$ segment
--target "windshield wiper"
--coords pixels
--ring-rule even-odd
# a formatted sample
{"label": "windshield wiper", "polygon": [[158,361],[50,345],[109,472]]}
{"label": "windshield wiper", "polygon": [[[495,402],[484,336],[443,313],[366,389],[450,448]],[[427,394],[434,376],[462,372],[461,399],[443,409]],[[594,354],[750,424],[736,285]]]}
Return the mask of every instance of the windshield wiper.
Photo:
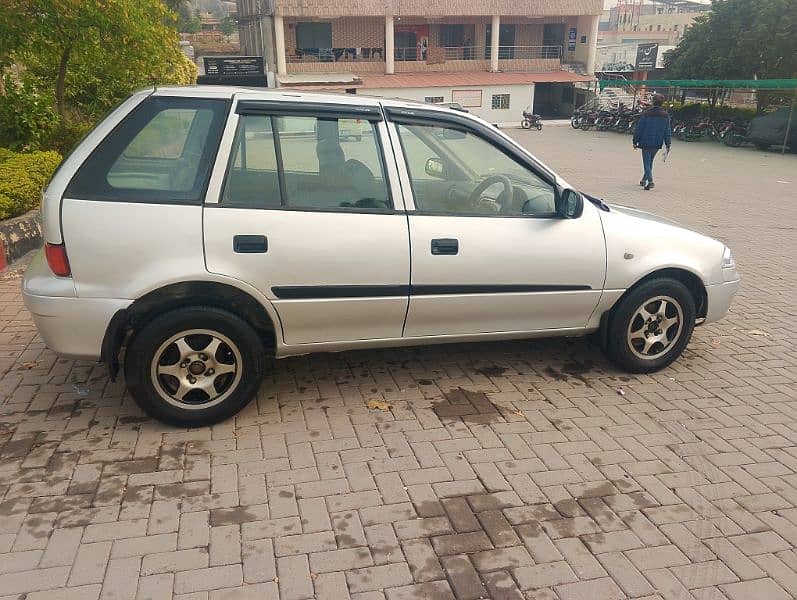
{"label": "windshield wiper", "polygon": [[610,207],[605,203],[603,199],[598,198],[582,192],[582,195],[588,199],[592,203],[602,210],[606,212],[610,212]]}

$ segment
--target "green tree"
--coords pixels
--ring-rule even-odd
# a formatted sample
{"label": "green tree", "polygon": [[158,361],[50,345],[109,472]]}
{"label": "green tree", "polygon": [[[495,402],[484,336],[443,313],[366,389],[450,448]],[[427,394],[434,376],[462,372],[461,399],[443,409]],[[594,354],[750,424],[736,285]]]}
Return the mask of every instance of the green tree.
{"label": "green tree", "polygon": [[[93,116],[113,105],[135,88],[152,83],[189,83],[196,72],[178,47],[179,37],[175,29],[176,15],[159,0],[13,0],[19,16],[16,20],[0,20],[0,26],[7,26],[9,35],[17,41],[10,54],[14,60],[25,66],[25,77],[31,79],[43,90],[52,90],[58,115],[63,118],[68,107],[88,116]],[[0,40],[7,32],[0,29]]]}
{"label": "green tree", "polygon": [[220,22],[220,31],[227,39],[237,30],[237,26],[235,20],[228,16],[225,16]]}
{"label": "green tree", "polygon": [[710,14],[697,18],[693,26],[686,31],[679,45],[665,56],[665,65],[669,77],[677,79],[740,79],[793,77],[797,70],[797,0],[713,0]]}
{"label": "green tree", "polygon": [[180,31],[186,33],[198,33],[201,29],[201,20],[197,18],[193,18],[181,24]]}

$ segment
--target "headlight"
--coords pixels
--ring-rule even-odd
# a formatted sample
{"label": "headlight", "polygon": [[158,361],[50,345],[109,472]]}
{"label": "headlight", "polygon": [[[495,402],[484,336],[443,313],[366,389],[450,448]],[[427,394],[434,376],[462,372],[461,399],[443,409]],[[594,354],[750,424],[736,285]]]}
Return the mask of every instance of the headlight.
{"label": "headlight", "polygon": [[732,254],[731,249],[726,246],[723,253],[721,267],[724,269],[732,269],[736,267],[736,264]]}

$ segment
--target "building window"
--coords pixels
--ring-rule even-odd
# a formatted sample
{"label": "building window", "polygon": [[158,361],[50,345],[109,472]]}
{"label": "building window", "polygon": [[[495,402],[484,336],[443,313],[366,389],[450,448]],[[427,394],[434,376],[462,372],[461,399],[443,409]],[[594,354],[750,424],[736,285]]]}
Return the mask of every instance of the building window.
{"label": "building window", "polygon": [[659,25],[661,24],[657,25],[657,31],[661,31],[661,25]]}
{"label": "building window", "polygon": [[491,108],[495,110],[502,109],[510,109],[510,94],[493,94],[492,97]]}
{"label": "building window", "polygon": [[332,47],[332,24],[328,22],[300,22],[296,24],[296,47],[300,49],[328,49]]}
{"label": "building window", "polygon": [[443,103],[444,101],[444,97],[442,96],[427,96],[424,98],[424,102],[434,104]]}
{"label": "building window", "polygon": [[678,31],[679,27],[679,25],[677,24],[674,25],[674,30],[677,31]]}

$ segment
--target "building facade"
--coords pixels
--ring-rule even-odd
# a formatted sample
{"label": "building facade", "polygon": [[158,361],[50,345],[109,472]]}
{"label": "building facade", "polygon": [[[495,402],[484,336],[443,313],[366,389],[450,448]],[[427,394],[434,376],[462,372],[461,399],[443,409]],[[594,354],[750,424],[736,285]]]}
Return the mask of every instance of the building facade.
{"label": "building facade", "polygon": [[612,45],[638,43],[659,43],[663,45],[676,45],[697,17],[710,11],[710,4],[688,0],[622,0],[603,17],[599,28],[598,45]]}
{"label": "building facade", "polygon": [[[579,102],[576,84],[589,81],[595,69],[595,53],[602,0],[270,0],[237,0],[243,52],[264,55],[280,86],[344,90],[353,93],[376,93],[457,103],[495,122],[518,121],[523,108],[533,105],[542,110],[566,116]],[[481,103],[477,105],[477,90],[482,90]],[[262,16],[258,20],[247,16],[257,12]],[[262,48],[257,53],[252,46],[259,42]],[[269,60],[272,45],[273,63]]]}

